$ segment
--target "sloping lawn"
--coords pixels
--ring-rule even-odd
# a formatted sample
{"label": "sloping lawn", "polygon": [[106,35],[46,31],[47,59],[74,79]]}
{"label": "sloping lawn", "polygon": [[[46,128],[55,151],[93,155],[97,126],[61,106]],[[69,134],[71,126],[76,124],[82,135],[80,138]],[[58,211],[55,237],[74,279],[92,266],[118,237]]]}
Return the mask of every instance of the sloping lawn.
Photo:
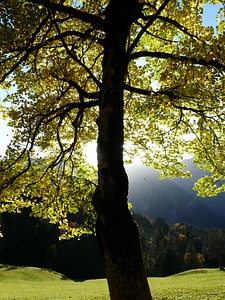
{"label": "sloping lawn", "polygon": [[154,300],[206,300],[225,300],[225,272],[217,269],[197,269],[184,272],[171,276],[163,278],[149,278],[149,283],[151,288],[152,294]]}
{"label": "sloping lawn", "polygon": [[[49,270],[30,267],[18,267],[14,266],[0,265],[0,300],[11,300],[16,299],[21,300],[28,299],[32,300],[53,299],[60,299],[65,300],[69,299],[78,300],[109,300],[107,283],[105,279],[91,280],[80,282],[71,280],[63,275]],[[151,292],[154,300],[225,300],[225,272],[214,269],[197,269],[164,278],[149,278],[149,283],[151,288]]]}

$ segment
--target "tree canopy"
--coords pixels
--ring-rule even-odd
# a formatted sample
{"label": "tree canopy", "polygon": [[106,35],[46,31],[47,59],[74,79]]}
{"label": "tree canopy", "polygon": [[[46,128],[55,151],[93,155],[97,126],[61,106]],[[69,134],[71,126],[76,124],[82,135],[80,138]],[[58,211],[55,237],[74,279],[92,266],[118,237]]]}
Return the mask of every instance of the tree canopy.
{"label": "tree canopy", "polygon": [[[125,174],[117,176],[123,162],[122,149],[124,142],[132,146],[125,149],[129,158],[140,155],[144,163],[162,170],[161,177],[182,176],[190,176],[181,161],[185,153],[192,155],[196,164],[213,174],[200,180],[196,185],[200,195],[214,195],[225,190],[223,183],[225,162],[224,155],[225,140],[224,135],[225,116],[224,111],[224,77],[225,63],[224,10],[221,5],[217,18],[218,28],[202,26],[203,5],[207,3],[222,5],[222,1],[180,1],[166,0],[162,1],[114,0],[109,1],[47,0],[5,0],[0,2],[0,83],[2,88],[7,89],[14,87],[15,91],[4,100],[11,106],[1,108],[7,115],[14,130],[14,134],[5,156],[1,161],[1,210],[17,210],[30,205],[34,215],[49,218],[63,227],[67,223],[66,216],[68,212],[75,212],[81,209],[86,213],[93,212],[90,201],[93,189],[98,184],[101,199],[109,199],[108,211],[112,208],[112,198],[117,198],[119,190],[124,199],[127,195]],[[82,150],[85,144],[98,137],[98,183],[93,171],[85,163]],[[102,201],[94,201],[96,207],[103,205],[97,212],[99,216],[105,208]]]}
{"label": "tree canopy", "polygon": [[[49,172],[59,180],[65,192],[65,184],[58,174],[62,173],[69,177],[77,173],[77,165],[82,166],[82,147],[88,142],[96,138],[99,100],[99,93],[102,82],[102,59],[104,50],[105,26],[104,21],[109,1],[19,1],[4,1],[0,4],[1,16],[0,28],[1,36],[1,88],[9,89],[14,86],[16,91],[4,100],[11,103],[10,108],[0,107],[10,118],[9,125],[14,128],[14,135],[5,157],[1,162],[1,170],[5,175],[1,177],[1,185],[11,187],[13,181],[17,195],[3,191],[3,202],[9,203],[13,198],[13,205],[27,186],[36,183],[36,190],[39,195],[38,187],[49,192]],[[214,174],[199,181],[196,185],[202,195],[213,195],[224,190],[224,186],[215,183],[224,179],[224,56],[224,26],[223,7],[219,12],[217,29],[202,26],[203,5],[207,2],[218,3],[221,1],[140,1],[140,10],[132,25],[127,43],[127,53],[128,67],[124,84],[124,112],[125,140],[132,146],[126,150],[130,159],[140,154],[145,163],[163,171],[161,176],[185,176],[181,159],[184,152],[193,155],[196,163]],[[24,205],[23,201],[18,201],[18,205]],[[51,171],[56,168],[55,175]],[[32,195],[36,196],[33,188]]]}

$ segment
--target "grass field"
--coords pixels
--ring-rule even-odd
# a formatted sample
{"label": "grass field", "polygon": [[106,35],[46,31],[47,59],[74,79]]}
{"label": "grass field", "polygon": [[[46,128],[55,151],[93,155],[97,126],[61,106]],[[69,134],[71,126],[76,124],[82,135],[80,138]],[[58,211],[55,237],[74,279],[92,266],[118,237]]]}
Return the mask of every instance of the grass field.
{"label": "grass field", "polygon": [[[80,300],[109,300],[109,297],[106,280],[105,279],[95,280],[89,280],[81,282],[72,281],[61,274],[49,270],[30,267],[25,268],[5,265],[0,265],[0,299],[3,300],[21,300],[28,299],[33,300],[56,299],[69,300],[67,299]],[[149,278],[149,282],[152,294],[154,300],[205,300],[225,300],[225,272],[214,269],[199,269],[185,272],[164,278]]]}

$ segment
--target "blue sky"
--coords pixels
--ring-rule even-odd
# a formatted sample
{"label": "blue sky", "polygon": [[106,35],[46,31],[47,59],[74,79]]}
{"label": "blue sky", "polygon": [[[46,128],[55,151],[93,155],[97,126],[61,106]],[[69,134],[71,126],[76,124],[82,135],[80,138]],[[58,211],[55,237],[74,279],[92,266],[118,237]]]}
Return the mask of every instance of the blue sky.
{"label": "blue sky", "polygon": [[[204,6],[203,25],[206,26],[211,26],[216,27],[217,23],[216,22],[216,15],[220,7],[222,7],[222,5],[211,5],[207,4]],[[0,155],[4,155],[7,145],[10,141],[12,134],[11,129],[6,125],[6,121],[0,120]],[[0,104],[2,99],[4,98],[6,94],[2,91],[0,89]]]}
{"label": "blue sky", "polygon": [[222,6],[223,5],[216,5],[206,4],[205,6],[204,4],[203,24],[205,26],[211,26],[216,27],[217,24],[216,19],[215,17],[218,11]]}

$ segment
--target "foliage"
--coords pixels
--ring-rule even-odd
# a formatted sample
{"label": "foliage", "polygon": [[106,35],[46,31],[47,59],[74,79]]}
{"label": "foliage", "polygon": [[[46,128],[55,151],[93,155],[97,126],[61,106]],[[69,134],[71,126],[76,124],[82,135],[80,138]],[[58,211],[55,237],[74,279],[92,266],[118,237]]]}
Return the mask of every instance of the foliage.
{"label": "foliage", "polygon": [[[82,149],[87,142],[97,138],[98,130],[97,124],[102,86],[102,60],[104,55],[105,23],[105,16],[110,10],[110,1],[73,1],[11,0],[0,3],[0,38],[0,82],[2,88],[7,89],[14,87],[15,91],[4,100],[11,105],[0,109],[9,117],[9,124],[14,130],[14,136],[5,156],[1,161],[1,210],[15,211],[30,206],[34,216],[48,218],[54,223],[58,223],[62,230],[68,229],[67,213],[77,211],[79,206],[85,213],[94,215],[90,205],[90,195],[93,190],[91,184],[93,172],[84,162]],[[144,163],[162,170],[161,178],[175,176],[190,176],[181,162],[184,152],[194,155],[196,164],[212,173],[199,181],[196,185],[200,195],[214,195],[225,190],[224,181],[224,120],[224,57],[224,18],[222,8],[217,16],[218,24],[216,29],[202,26],[202,8],[205,3],[220,3],[220,1],[140,1],[131,26],[126,48],[128,67],[124,85],[124,118],[125,140],[133,146],[126,151],[130,158],[141,154]],[[88,225],[77,231],[70,230],[69,235],[90,231],[90,221]]]}
{"label": "foliage", "polygon": [[[37,158],[32,165],[29,166],[29,170],[25,177],[19,176],[14,184],[10,185],[10,189],[4,189],[1,194],[2,200],[0,211],[20,212],[23,207],[31,207],[31,215],[43,219],[49,219],[52,224],[57,224],[61,232],[61,239],[69,238],[75,235],[79,236],[83,233],[89,233],[94,232],[95,213],[91,203],[92,195],[97,183],[96,180],[96,173],[93,167],[89,166],[84,160],[82,164],[81,158],[75,165],[72,161],[69,169],[63,165],[58,165],[56,169],[51,168],[45,171],[44,176],[40,177],[40,173],[43,172],[43,167],[47,160],[42,158]],[[75,226],[70,226],[68,218],[68,214],[77,214],[80,210],[86,217],[85,221]],[[14,170],[10,169],[8,175],[8,179]],[[15,169],[15,177],[17,172]],[[48,155],[48,162],[50,158]]]}

